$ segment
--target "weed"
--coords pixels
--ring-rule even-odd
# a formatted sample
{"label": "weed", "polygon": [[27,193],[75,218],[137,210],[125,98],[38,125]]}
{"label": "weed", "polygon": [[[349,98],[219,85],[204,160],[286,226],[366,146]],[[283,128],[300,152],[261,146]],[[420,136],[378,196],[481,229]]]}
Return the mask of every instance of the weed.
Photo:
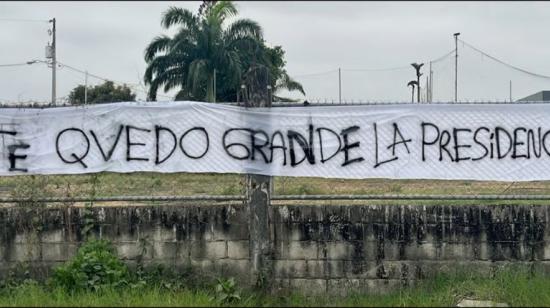
{"label": "weed", "polygon": [[127,266],[117,258],[110,243],[104,240],[91,240],[80,247],[75,257],[64,265],[55,269],[52,282],[54,286],[62,287],[68,290],[88,290],[97,291],[107,287],[117,287],[127,285],[129,276]]}
{"label": "weed", "polygon": [[237,302],[241,300],[241,296],[239,291],[236,285],[235,279],[232,277],[228,279],[219,278],[217,279],[218,283],[217,283],[215,288],[216,296],[211,297],[211,301],[215,301],[221,304],[229,304]]}

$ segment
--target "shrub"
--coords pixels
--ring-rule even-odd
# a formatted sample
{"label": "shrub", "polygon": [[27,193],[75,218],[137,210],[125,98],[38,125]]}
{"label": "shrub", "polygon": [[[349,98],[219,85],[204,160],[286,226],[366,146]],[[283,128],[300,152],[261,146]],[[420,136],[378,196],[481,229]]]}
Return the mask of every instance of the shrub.
{"label": "shrub", "polygon": [[112,288],[127,285],[129,275],[128,270],[125,264],[117,258],[110,243],[105,240],[96,240],[95,239],[87,242],[79,249],[75,257],[63,265],[55,269],[52,283],[69,291],[88,290],[97,291],[106,288]]}
{"label": "shrub", "polygon": [[218,303],[223,305],[237,302],[241,300],[240,292],[237,287],[234,278],[224,279],[218,278],[217,280],[218,282],[215,289],[216,295],[210,298],[211,301],[217,301]]}

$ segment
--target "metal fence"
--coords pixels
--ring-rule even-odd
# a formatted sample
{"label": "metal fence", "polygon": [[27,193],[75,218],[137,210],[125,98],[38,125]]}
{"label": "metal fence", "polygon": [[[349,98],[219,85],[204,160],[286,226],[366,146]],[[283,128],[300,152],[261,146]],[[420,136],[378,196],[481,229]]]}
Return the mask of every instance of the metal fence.
{"label": "metal fence", "polygon": [[[92,201],[119,204],[142,202],[202,201],[209,202],[239,202],[244,200],[246,191],[246,175],[237,174],[189,173],[157,173],[147,172],[121,173],[104,172],[93,174],[71,175],[24,175],[0,177],[0,204],[24,204],[30,202],[75,204]],[[513,201],[542,202],[550,200],[550,181],[524,182],[501,182],[450,180],[410,180],[366,179],[362,180],[301,177],[272,177],[272,201],[276,203],[299,202],[319,202],[323,203],[344,202],[387,202],[387,200],[412,202],[419,201],[447,201],[452,202],[473,200],[500,201]],[[273,106],[303,106],[303,103],[286,103]],[[35,108],[36,106],[19,106]]]}

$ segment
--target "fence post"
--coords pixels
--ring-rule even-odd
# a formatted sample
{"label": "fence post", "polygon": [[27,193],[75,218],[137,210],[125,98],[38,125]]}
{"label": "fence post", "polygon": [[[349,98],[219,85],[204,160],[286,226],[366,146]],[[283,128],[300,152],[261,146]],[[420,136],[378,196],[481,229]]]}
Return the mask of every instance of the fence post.
{"label": "fence post", "polygon": [[[269,214],[269,207],[271,199],[270,185],[271,177],[269,176],[253,174],[247,174],[246,179],[246,192],[249,230],[249,247],[251,266],[250,271],[251,284],[261,287],[266,287],[266,279],[269,272],[269,259],[271,250],[270,239]],[[266,68],[258,67],[250,72],[246,75],[249,96],[246,107],[271,107],[271,93],[268,88],[269,82],[269,72]]]}

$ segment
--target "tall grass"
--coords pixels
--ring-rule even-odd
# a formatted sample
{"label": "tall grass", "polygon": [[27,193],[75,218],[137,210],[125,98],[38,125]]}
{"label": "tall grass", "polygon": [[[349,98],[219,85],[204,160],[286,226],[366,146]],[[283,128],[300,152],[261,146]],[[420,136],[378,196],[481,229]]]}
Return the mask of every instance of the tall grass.
{"label": "tall grass", "polygon": [[[512,306],[550,306],[550,277],[535,273],[534,275],[526,270],[508,268],[497,272],[491,277],[465,273],[449,275],[439,275],[432,279],[425,280],[415,286],[383,295],[357,293],[346,296],[326,296],[308,297],[298,293],[273,295],[260,294],[247,291],[243,293],[242,300],[234,306],[351,306],[454,306],[462,299],[492,300],[498,302],[504,302]],[[84,292],[72,293],[60,288],[51,289],[41,284],[26,282],[17,287],[0,291],[0,306],[219,306],[217,302],[209,301],[214,290],[185,288],[176,291],[163,288],[160,284],[137,289],[129,288],[117,291],[113,290],[105,290],[98,292]]]}

